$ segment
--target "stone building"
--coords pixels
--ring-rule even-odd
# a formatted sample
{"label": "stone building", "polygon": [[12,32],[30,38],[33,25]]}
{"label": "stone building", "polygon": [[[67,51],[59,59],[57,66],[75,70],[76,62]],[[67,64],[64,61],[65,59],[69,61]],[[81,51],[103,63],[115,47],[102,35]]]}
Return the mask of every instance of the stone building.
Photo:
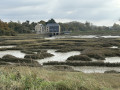
{"label": "stone building", "polygon": [[41,24],[37,24],[35,27],[35,30],[36,34],[48,34],[52,36],[55,35],[59,35],[61,31],[60,29],[60,25],[56,23],[50,23],[45,26]]}
{"label": "stone building", "polygon": [[35,30],[36,34],[45,34],[46,33],[46,29],[44,25],[38,23],[35,27]]}

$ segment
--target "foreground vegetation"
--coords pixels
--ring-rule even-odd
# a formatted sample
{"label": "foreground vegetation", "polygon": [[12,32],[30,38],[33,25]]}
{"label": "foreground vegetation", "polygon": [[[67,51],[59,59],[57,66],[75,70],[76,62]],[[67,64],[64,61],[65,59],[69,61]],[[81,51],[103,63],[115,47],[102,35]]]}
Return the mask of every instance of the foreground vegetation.
{"label": "foreground vegetation", "polygon": [[49,71],[39,67],[40,68],[30,67],[21,67],[5,66],[1,66],[0,69],[0,90],[119,90],[120,88],[120,81],[119,74],[86,74],[79,72],[73,72],[55,71]]}

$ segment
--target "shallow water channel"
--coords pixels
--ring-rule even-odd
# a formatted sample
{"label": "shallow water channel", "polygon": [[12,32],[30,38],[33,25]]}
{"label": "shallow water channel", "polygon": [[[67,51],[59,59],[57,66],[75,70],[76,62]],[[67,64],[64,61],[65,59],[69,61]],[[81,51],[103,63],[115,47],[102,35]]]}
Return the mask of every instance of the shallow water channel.
{"label": "shallow water channel", "polygon": [[105,58],[105,60],[101,60],[93,59],[92,57],[92,61],[97,62],[98,62],[111,63],[120,63],[120,57],[109,57]]}
{"label": "shallow water channel", "polygon": [[77,35],[75,36],[66,35],[62,36],[57,36],[47,37],[44,39],[56,39],[69,38],[120,38],[120,36],[116,36],[108,35],[104,36],[98,35]]}
{"label": "shallow water channel", "polygon": [[120,67],[95,67],[91,66],[90,68],[90,66],[86,66],[80,67],[81,66],[77,66],[75,67],[71,67],[76,71],[80,71],[86,73],[104,73],[106,71],[114,70],[120,72]]}
{"label": "shallow water channel", "polygon": [[8,50],[6,51],[0,51],[0,58],[1,58],[5,55],[10,54],[8,55],[12,55],[19,58],[25,58],[23,57],[27,54],[20,52],[22,51],[16,50]]}
{"label": "shallow water channel", "polygon": [[12,48],[17,46],[0,46],[0,48]]}
{"label": "shallow water channel", "polygon": [[[37,59],[37,61],[41,64],[45,63],[46,62],[52,61],[65,62],[66,61],[68,57],[76,55],[80,55],[81,53],[78,51],[73,51],[64,53],[58,52],[55,51],[57,50],[49,49],[51,50],[47,50],[47,52],[53,54],[54,56],[42,59]],[[105,71],[116,70],[114,71],[119,71],[120,73],[120,68],[118,67],[90,67],[86,66],[82,67],[78,66],[76,67],[72,67],[73,69],[77,71],[81,71],[85,73],[104,73]],[[5,55],[10,54],[8,55],[12,55],[19,58],[25,58],[23,57],[27,54],[20,52],[22,51],[16,50],[8,50],[6,51],[0,51],[0,58],[1,58]],[[107,62],[112,63],[120,63],[120,57],[107,57],[106,59],[101,62],[109,63]],[[97,62],[99,60],[92,60]]]}
{"label": "shallow water channel", "polygon": [[78,51],[73,51],[65,53],[58,52],[54,52],[57,50],[49,50],[46,52],[53,54],[54,56],[43,59],[38,59],[37,61],[41,64],[46,63],[44,62],[55,61],[62,62],[66,61],[68,57],[76,55],[80,55],[80,52]]}
{"label": "shallow water channel", "polygon": [[120,57],[108,57],[103,61],[106,63],[120,63]]}

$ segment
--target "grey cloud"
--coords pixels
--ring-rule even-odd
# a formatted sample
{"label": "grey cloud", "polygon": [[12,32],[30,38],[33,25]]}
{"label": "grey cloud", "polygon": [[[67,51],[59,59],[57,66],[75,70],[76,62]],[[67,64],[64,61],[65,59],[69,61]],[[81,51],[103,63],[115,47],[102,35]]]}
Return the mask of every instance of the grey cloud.
{"label": "grey cloud", "polygon": [[[100,22],[104,20],[106,20],[106,22],[111,20],[111,22],[118,19],[116,18],[119,18],[120,12],[119,13],[120,7],[116,7],[114,2],[113,1],[115,2],[115,0],[1,0],[0,5],[0,9],[1,13],[0,14],[0,18],[6,20],[24,20],[28,19],[34,21],[39,21],[39,19],[47,19],[52,18],[59,19],[63,19],[78,20]],[[117,1],[119,0],[116,0]]]}

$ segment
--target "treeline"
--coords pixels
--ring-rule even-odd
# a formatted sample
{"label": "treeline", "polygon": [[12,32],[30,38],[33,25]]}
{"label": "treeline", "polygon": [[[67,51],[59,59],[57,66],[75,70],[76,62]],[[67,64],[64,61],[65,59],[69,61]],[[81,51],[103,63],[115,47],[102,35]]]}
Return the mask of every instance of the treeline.
{"label": "treeline", "polygon": [[12,36],[16,35],[16,32],[13,30],[9,28],[8,24],[0,20],[0,35],[5,35]]}
{"label": "treeline", "polygon": [[[7,23],[0,20],[0,35],[16,35],[16,33],[33,33],[35,28],[35,24],[36,26],[37,24],[38,23],[45,25],[48,23],[55,23],[55,20],[54,19],[50,19],[50,20],[47,21],[49,22],[46,22],[42,20],[40,22],[33,22],[29,23],[31,22],[27,20],[28,21],[22,22],[22,23],[18,21],[19,22],[15,22],[11,21]],[[78,22],[73,21],[75,22],[63,23],[59,23],[61,27],[61,31],[63,32],[64,31],[75,31],[73,32],[80,31],[96,31],[94,30],[100,31],[104,31],[104,30],[106,31],[115,30],[117,30],[115,31],[120,30],[120,25],[115,23],[114,25],[110,27],[106,26],[98,26],[91,24],[93,23],[88,22],[84,23]]]}
{"label": "treeline", "polygon": [[37,23],[32,22],[31,24],[30,21],[26,21],[21,23],[18,21],[19,22],[15,22],[11,21],[7,23],[8,22],[2,22],[4,21],[0,20],[0,36],[5,35],[10,36],[14,36],[18,34],[18,33],[22,33],[20,34],[25,33],[32,33],[33,29],[34,31],[35,26]]}
{"label": "treeline", "polygon": [[115,23],[114,25],[110,27],[106,26],[98,26],[91,24],[93,23],[88,22],[84,23],[78,22],[73,21],[75,22],[64,23],[60,23],[62,30],[63,31],[67,31],[65,30],[72,31],[84,31],[97,30],[120,30],[120,25]]}

